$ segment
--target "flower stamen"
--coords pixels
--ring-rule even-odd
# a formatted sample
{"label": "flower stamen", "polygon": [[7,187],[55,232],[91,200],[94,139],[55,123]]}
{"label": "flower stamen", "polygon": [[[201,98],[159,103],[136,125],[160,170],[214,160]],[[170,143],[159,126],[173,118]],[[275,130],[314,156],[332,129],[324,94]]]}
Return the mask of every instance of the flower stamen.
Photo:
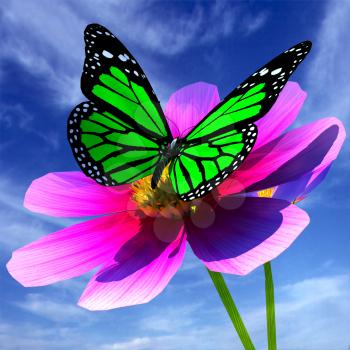
{"label": "flower stamen", "polygon": [[179,218],[189,211],[190,206],[188,202],[183,202],[173,188],[169,176],[168,166],[164,169],[156,188],[152,189],[151,185],[152,175],[143,178],[132,183],[131,186],[133,193],[132,198],[139,208],[147,215],[153,217],[160,215],[169,218]]}
{"label": "flower stamen", "polygon": [[256,192],[258,193],[258,197],[268,198],[272,198],[273,194],[274,195],[276,188],[277,187],[272,187],[270,188]]}

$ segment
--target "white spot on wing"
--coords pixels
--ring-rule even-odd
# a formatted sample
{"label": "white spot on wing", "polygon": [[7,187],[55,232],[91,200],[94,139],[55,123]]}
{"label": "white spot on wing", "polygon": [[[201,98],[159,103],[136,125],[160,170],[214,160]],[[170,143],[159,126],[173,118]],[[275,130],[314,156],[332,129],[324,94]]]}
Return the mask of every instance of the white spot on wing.
{"label": "white spot on wing", "polygon": [[120,60],[124,62],[128,60],[129,59],[122,54],[121,53],[118,57]]}
{"label": "white spot on wing", "polygon": [[271,75],[275,75],[281,72],[282,68],[280,68],[273,70],[271,73]]}
{"label": "white spot on wing", "polygon": [[104,50],[103,49],[102,55],[106,57],[107,58],[112,58],[113,56],[113,54],[108,51]]}
{"label": "white spot on wing", "polygon": [[268,73],[269,70],[266,68],[262,69],[259,73],[261,77],[262,76]]}

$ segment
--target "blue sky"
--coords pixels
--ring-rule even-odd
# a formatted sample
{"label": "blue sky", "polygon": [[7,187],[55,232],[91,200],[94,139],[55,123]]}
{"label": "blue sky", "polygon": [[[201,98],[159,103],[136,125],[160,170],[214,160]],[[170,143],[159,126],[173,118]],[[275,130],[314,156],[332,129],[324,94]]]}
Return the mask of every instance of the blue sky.
{"label": "blue sky", "polygon": [[[83,30],[88,23],[97,22],[106,26],[120,38],[140,62],[163,104],[172,92],[186,84],[201,81],[217,84],[222,98],[257,68],[285,49],[302,40],[311,39],[314,45],[311,53],[292,78],[309,94],[296,125],[329,116],[338,116],[348,129],[350,125],[350,46],[347,41],[350,25],[350,3],[345,1],[268,1],[230,2],[190,1],[81,1],[10,1],[0,4],[0,167],[0,299],[0,348],[4,350],[80,349],[116,350],[237,349],[241,347],[203,266],[188,252],[182,268],[162,294],[149,304],[105,312],[91,313],[74,305],[90,276],[86,276],[40,288],[24,288],[11,278],[4,267],[13,250],[44,235],[69,225],[73,221],[35,215],[22,208],[23,195],[32,180],[49,172],[78,170],[66,140],[66,120],[71,109],[83,99],[79,86],[83,59]],[[311,224],[291,247],[273,262],[276,291],[277,325],[279,350],[341,350],[350,347],[349,326],[350,322],[349,195],[350,148],[347,140],[342,152],[327,179],[302,205],[311,216]],[[266,349],[263,281],[263,269],[259,268],[245,277],[230,276],[226,278],[258,350]]]}

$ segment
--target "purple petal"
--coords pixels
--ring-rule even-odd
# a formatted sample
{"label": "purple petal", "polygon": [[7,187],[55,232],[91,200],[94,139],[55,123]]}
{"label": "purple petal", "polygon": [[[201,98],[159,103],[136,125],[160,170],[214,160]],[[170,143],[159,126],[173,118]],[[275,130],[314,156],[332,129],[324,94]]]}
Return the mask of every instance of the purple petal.
{"label": "purple petal", "polygon": [[276,186],[292,181],[294,181],[311,172],[316,173],[332,162],[337,157],[345,138],[345,131],[341,122],[335,118],[325,118],[294,130],[290,131],[256,150],[252,151],[240,168],[229,177],[229,181],[225,181],[218,189],[222,196],[223,195],[242,192],[243,188],[246,192],[257,191]]}
{"label": "purple petal", "polygon": [[184,87],[172,94],[166,106],[165,113],[169,125],[174,138],[185,136],[194,126],[198,124],[200,120],[220,102],[220,98],[218,93],[217,86],[203,82],[198,82]]}
{"label": "purple petal", "polygon": [[142,227],[140,233],[124,245],[112,259],[92,278],[79,301],[79,305],[90,310],[105,310],[120,307],[144,303],[148,302],[155,297],[166,287],[170,280],[179,268],[183,260],[186,244],[186,239],[183,229],[182,222],[178,222],[161,218],[157,219],[165,221],[158,226],[158,230],[162,227],[163,232],[155,232],[156,222],[148,218],[142,223]]}
{"label": "purple petal", "polygon": [[[294,205],[282,200],[267,198],[241,197],[230,196],[222,199],[215,211],[215,219],[212,225],[206,228],[199,228],[189,221],[186,225],[186,230],[188,234],[188,240],[194,252],[210,270],[241,275],[245,275],[257,267],[276,257],[286,249],[306,227],[310,221],[306,212]],[[201,216],[200,207],[197,212]]]}
{"label": "purple petal", "polygon": [[312,176],[311,177],[306,186],[305,190],[299,196],[299,197],[303,197],[307,195],[312,191],[324,180],[328,173],[331,167],[331,163],[330,165],[325,167],[321,170],[317,172],[313,172]]}
{"label": "purple petal", "polygon": [[106,216],[78,224],[72,226],[48,235],[13,252],[11,260],[7,263],[7,268],[11,275],[18,281],[25,286],[40,286],[75,277],[81,275],[102,264],[110,260],[115,254],[121,246],[138,232],[139,232],[140,220],[134,216],[127,213],[121,213],[109,216]]}
{"label": "purple petal", "polygon": [[253,149],[256,149],[278,137],[293,123],[299,112],[307,96],[306,92],[301,89],[298,83],[288,81],[272,108],[264,117],[256,122],[258,129],[258,137]]}
{"label": "purple petal", "polygon": [[50,173],[33,181],[26,193],[24,202],[24,206],[31,211],[53,216],[72,217],[92,216],[101,214],[118,212],[132,208],[130,185],[125,185],[113,187],[108,187],[100,185],[80,172],[58,172],[56,173]]}
{"label": "purple petal", "polygon": [[287,200],[291,202],[302,199],[312,191],[324,180],[330,169],[331,165],[327,166],[329,167],[322,168],[322,170],[315,172],[311,172],[305,175],[294,181],[288,182],[284,184],[277,187],[275,192],[273,196],[275,198]]}
{"label": "purple petal", "polygon": [[273,198],[282,199],[283,199],[291,203],[302,196],[312,175],[312,173],[308,173],[294,181],[291,181],[277,187],[273,195]]}

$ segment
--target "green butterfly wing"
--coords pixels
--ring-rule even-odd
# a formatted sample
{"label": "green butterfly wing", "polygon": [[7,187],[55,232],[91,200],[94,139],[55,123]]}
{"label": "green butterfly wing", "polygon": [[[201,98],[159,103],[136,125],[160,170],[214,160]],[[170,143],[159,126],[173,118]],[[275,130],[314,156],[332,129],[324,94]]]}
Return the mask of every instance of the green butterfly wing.
{"label": "green butterfly wing", "polygon": [[215,188],[234,171],[238,168],[252,148],[255,142],[257,135],[257,127],[253,124],[248,124],[247,126],[237,127],[227,132],[204,139],[200,142],[189,142],[180,148],[180,154],[172,163],[170,167],[170,177],[175,190],[180,196],[182,200],[186,201],[201,197]]}
{"label": "green butterfly wing", "polygon": [[68,139],[75,157],[80,167],[85,174],[99,183],[107,186],[111,186],[129,183],[138,179],[152,174],[156,165],[160,159],[160,147],[158,143],[158,138],[149,135],[141,130],[136,131],[134,127],[116,116],[98,106],[92,102],[83,102],[74,109],[70,115],[68,121]]}
{"label": "green butterfly wing", "polygon": [[235,89],[204,118],[182,141],[178,156],[171,165],[170,175],[174,188],[183,200],[191,200],[203,196],[217,186],[231,173],[237,169],[252,149],[257,137],[258,132],[254,122],[262,117],[270,110],[290,76],[312,48],[310,41],[304,41],[290,48],[259,69]]}
{"label": "green butterfly wing", "polygon": [[134,125],[137,129],[141,129],[148,133],[171,142],[171,134],[165,117],[160,105],[160,103],[142,69],[130,52],[125,47],[109,30],[102,26],[97,24],[91,24],[86,27],[84,34],[86,59],[85,59],[83,73],[81,79],[81,87],[82,91],[87,98],[124,120],[126,120]]}
{"label": "green butterfly wing", "polygon": [[81,88],[84,94],[90,101],[80,104],[72,111],[68,121],[68,138],[74,155],[82,171],[99,183],[107,186],[128,183],[151,174],[165,149],[171,141],[171,133],[159,102],[152,88],[143,71],[136,60],[118,39],[106,28],[97,24],[91,24],[86,27],[84,34],[86,55],[83,72],[81,79]]}

